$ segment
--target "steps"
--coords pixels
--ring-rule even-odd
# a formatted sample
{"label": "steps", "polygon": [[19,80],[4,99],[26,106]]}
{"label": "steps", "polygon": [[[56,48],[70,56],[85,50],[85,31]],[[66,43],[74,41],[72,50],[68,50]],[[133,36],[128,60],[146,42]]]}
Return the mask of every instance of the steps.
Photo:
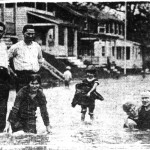
{"label": "steps", "polygon": [[63,81],[64,80],[63,75],[62,73],[49,63],[45,60],[44,61],[42,65],[45,69],[49,71],[53,76],[61,81]]}
{"label": "steps", "polygon": [[119,77],[121,74],[121,67],[120,69],[117,65],[116,67],[116,64],[112,63],[113,64],[110,64],[109,68],[107,64],[104,64],[102,65],[105,76],[115,78],[119,78]]}
{"label": "steps", "polygon": [[84,64],[81,60],[76,58],[77,57],[68,57],[68,59],[67,57],[68,61],[74,65],[75,65],[79,68],[86,68],[86,64],[85,66]]}

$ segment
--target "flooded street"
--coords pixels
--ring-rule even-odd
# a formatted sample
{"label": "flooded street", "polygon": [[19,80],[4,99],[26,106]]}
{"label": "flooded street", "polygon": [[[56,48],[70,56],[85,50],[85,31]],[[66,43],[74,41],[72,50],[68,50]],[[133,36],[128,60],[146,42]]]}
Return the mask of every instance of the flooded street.
{"label": "flooded street", "polygon": [[[81,109],[79,105],[74,108],[71,107],[71,103],[75,90],[75,82],[71,83],[70,89],[66,89],[63,86],[54,88],[44,89],[44,92],[46,96],[48,101],[47,105],[50,118],[50,122],[52,127],[50,135],[46,134],[45,127],[41,118],[39,108],[37,111],[37,127],[38,135],[24,135],[0,134],[0,145],[4,148],[15,149],[13,148],[19,149],[23,148],[29,149],[33,147],[35,149],[49,149],[72,150],[80,149],[89,150],[94,150],[125,149],[150,149],[150,131],[130,131],[126,129],[123,129],[123,125],[126,115],[122,109],[122,104],[129,100],[137,101],[140,105],[140,92],[145,89],[150,89],[150,76],[148,76],[143,80],[141,76],[129,76],[127,77],[123,77],[118,80],[110,79],[100,79],[99,81],[100,85],[98,86],[97,91],[102,94],[105,99],[106,100],[102,101],[96,100],[95,116],[95,120],[92,124],[87,112],[85,122],[83,125],[80,120],[81,112],[80,114]],[[12,107],[15,95],[15,91],[11,91],[10,93],[9,106],[9,110]]]}

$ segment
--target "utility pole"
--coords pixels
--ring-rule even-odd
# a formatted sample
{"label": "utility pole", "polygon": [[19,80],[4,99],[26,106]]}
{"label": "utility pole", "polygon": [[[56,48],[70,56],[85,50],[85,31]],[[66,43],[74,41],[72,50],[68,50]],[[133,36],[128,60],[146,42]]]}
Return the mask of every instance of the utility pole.
{"label": "utility pole", "polygon": [[124,28],[125,32],[125,36],[124,39],[125,43],[124,54],[124,75],[126,75],[127,59],[125,58],[127,58],[126,54],[127,50],[126,44],[127,36],[127,2],[125,2],[125,30]]}

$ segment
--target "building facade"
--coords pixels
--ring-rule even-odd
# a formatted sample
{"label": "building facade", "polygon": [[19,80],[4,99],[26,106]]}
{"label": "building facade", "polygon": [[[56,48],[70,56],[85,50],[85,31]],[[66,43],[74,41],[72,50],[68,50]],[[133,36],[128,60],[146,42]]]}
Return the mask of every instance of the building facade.
{"label": "building facade", "polygon": [[100,11],[98,16],[96,17],[87,12],[83,14],[81,11],[77,11],[71,4],[67,3],[61,3],[39,2],[18,2],[14,3],[0,3],[0,20],[6,24],[7,29],[6,36],[13,38],[14,37],[18,37],[18,40],[23,40],[22,29],[25,24],[31,24],[35,26],[36,34],[36,40],[41,46],[43,51],[55,56],[57,58],[75,58],[83,62],[87,60],[96,65],[99,66],[106,64],[108,59],[112,62],[115,62],[118,66],[123,67],[125,62],[125,55],[126,57],[127,68],[131,68],[136,67],[141,68],[142,64],[142,58],[141,54],[140,44],[136,43],[132,41],[125,41],[124,37],[125,33],[125,23],[112,15],[112,14],[101,12]]}

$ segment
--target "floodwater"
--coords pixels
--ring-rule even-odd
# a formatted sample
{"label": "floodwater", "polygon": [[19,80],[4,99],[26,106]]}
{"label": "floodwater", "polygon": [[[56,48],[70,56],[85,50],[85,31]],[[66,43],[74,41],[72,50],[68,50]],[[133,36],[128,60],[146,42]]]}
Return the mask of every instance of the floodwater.
{"label": "floodwater", "polygon": [[[52,134],[46,134],[45,127],[41,118],[39,108],[37,111],[37,129],[38,133],[37,135],[29,134],[8,134],[4,133],[0,134],[0,144],[3,149],[23,149],[27,150],[31,149],[46,150],[44,149],[75,150],[79,149],[90,150],[95,150],[124,149],[150,149],[150,131],[137,131],[139,130],[131,131],[123,128],[124,119],[127,117],[122,108],[122,104],[127,101],[131,100],[136,101],[139,105],[141,104],[139,95],[141,91],[146,90],[144,89],[150,90],[150,76],[148,76],[143,80],[141,76],[126,76],[128,77],[123,77],[118,80],[112,79],[100,79],[99,81],[100,85],[98,86],[97,91],[101,93],[106,100],[102,101],[96,100],[95,116],[95,120],[93,123],[90,121],[88,113],[86,115],[85,123],[81,123],[80,119],[81,113],[80,114],[81,109],[79,105],[74,108],[71,107],[71,103],[75,90],[75,81],[71,84],[70,89],[66,89],[64,86],[59,87],[44,89],[44,92],[48,101],[47,106],[50,118],[52,128],[51,130]],[[12,106],[15,96],[15,92],[10,90],[10,96],[8,105],[10,110]]]}

